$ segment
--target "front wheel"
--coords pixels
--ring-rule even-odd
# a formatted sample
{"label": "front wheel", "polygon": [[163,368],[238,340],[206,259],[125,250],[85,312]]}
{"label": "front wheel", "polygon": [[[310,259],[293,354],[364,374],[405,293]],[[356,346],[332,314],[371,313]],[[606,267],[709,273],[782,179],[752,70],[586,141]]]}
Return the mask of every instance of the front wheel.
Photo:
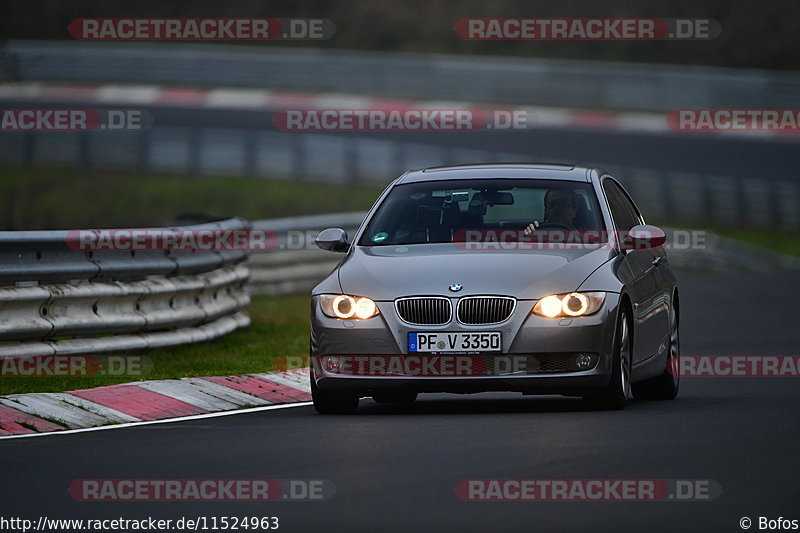
{"label": "front wheel", "polygon": [[348,391],[322,391],[317,387],[313,373],[311,373],[310,378],[311,389],[313,404],[317,412],[321,414],[351,414],[357,411],[359,401],[359,395]]}
{"label": "front wheel", "polygon": [[612,372],[608,385],[599,392],[593,395],[584,397],[591,407],[599,409],[612,410],[624,409],[631,392],[630,376],[631,372],[631,341],[627,314],[623,311],[619,317],[615,337],[612,364]]}
{"label": "front wheel", "polygon": [[672,400],[677,396],[679,388],[679,360],[680,356],[679,339],[679,329],[677,315],[673,306],[670,315],[670,332],[668,352],[664,372],[660,375],[633,385],[633,395],[638,400]]}

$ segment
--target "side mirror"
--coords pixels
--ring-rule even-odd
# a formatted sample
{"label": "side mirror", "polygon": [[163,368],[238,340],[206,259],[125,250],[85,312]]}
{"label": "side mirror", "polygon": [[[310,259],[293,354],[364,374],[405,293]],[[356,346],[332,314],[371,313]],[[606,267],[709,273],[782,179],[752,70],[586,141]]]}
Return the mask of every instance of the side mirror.
{"label": "side mirror", "polygon": [[637,225],[625,234],[620,235],[620,243],[623,250],[641,250],[658,248],[662,246],[666,243],[666,235],[664,231],[656,226],[648,225]]}
{"label": "side mirror", "polygon": [[315,239],[315,244],[321,249],[336,252],[347,252],[350,245],[347,239],[348,239],[347,233],[342,228],[329,228],[320,232]]}

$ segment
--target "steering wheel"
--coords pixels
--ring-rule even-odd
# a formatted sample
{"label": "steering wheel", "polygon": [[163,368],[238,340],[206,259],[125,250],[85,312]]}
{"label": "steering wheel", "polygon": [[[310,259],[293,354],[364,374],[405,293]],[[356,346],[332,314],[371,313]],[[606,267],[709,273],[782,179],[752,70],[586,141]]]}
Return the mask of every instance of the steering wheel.
{"label": "steering wheel", "polygon": [[576,230],[573,226],[562,222],[554,221],[545,221],[539,224],[538,229],[555,229]]}

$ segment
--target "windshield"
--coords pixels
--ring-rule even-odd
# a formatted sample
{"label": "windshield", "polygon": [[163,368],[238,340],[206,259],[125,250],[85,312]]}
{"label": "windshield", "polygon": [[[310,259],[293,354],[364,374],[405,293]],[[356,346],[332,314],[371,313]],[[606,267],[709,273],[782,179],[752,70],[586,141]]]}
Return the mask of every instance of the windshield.
{"label": "windshield", "polygon": [[437,181],[397,185],[383,201],[368,224],[358,243],[363,246],[402,245],[463,241],[472,231],[518,230],[519,235],[531,233],[536,236],[556,232],[598,232],[601,236],[605,228],[595,194],[590,184],[581,182],[522,179],[480,179],[459,181]]}

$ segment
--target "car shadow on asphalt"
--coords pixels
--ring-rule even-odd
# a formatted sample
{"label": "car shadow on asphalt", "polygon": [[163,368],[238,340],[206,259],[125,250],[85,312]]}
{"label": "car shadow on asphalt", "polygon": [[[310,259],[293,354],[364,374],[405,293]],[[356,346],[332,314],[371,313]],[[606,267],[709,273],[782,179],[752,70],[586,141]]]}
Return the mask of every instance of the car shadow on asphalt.
{"label": "car shadow on asphalt", "polygon": [[[588,403],[579,398],[555,396],[528,396],[514,395],[489,397],[482,395],[448,395],[438,394],[427,397],[423,394],[413,404],[380,404],[367,397],[361,400],[357,413],[367,415],[403,414],[424,415],[455,414],[518,413],[544,413],[589,412],[598,411]],[[627,409],[634,409],[643,402],[631,402],[627,405]]]}

